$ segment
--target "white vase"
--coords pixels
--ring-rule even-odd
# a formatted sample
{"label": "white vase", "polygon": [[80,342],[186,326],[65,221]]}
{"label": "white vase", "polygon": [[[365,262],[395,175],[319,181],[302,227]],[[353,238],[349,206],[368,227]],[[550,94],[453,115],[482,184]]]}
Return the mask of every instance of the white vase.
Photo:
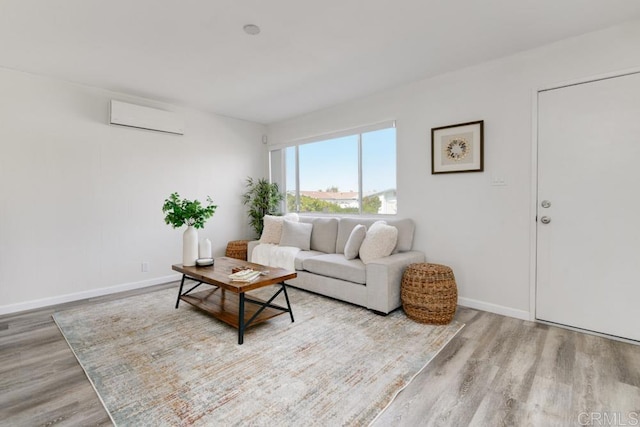
{"label": "white vase", "polygon": [[183,266],[194,266],[198,257],[198,235],[197,231],[193,226],[189,226],[183,234]]}
{"label": "white vase", "polygon": [[208,238],[204,238],[206,239],[201,240],[199,246],[199,258],[211,258],[212,250],[211,242]]}

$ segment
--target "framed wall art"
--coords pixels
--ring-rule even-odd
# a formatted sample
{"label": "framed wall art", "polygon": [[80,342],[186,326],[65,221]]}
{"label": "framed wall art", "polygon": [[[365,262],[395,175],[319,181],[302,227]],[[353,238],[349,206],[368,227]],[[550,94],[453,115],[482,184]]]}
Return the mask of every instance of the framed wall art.
{"label": "framed wall art", "polygon": [[463,172],[483,172],[483,130],[484,126],[483,121],[470,122],[440,127],[431,129],[431,148],[432,174]]}

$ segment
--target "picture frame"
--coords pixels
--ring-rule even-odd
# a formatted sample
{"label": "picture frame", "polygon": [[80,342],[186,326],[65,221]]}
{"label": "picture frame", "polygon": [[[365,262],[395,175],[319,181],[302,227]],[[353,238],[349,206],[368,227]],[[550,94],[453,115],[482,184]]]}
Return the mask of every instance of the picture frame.
{"label": "picture frame", "polygon": [[469,172],[483,172],[484,168],[484,120],[457,124],[433,128],[431,130],[431,173],[435,174]]}

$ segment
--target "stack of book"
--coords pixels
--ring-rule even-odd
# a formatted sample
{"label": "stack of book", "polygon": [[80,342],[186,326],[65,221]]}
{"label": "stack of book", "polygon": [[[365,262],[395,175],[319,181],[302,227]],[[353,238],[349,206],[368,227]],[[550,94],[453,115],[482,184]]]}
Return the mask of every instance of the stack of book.
{"label": "stack of book", "polygon": [[233,281],[238,282],[250,282],[256,279],[261,274],[260,271],[256,271],[249,269],[245,269],[232,274],[228,277]]}

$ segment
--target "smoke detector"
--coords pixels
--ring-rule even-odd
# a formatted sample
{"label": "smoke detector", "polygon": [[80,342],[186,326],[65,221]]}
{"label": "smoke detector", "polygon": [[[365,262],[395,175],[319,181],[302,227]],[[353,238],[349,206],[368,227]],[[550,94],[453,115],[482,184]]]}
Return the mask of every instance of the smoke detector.
{"label": "smoke detector", "polygon": [[252,24],[248,24],[243,27],[243,28],[245,32],[246,33],[250,35],[256,35],[260,33],[260,28],[256,25]]}

